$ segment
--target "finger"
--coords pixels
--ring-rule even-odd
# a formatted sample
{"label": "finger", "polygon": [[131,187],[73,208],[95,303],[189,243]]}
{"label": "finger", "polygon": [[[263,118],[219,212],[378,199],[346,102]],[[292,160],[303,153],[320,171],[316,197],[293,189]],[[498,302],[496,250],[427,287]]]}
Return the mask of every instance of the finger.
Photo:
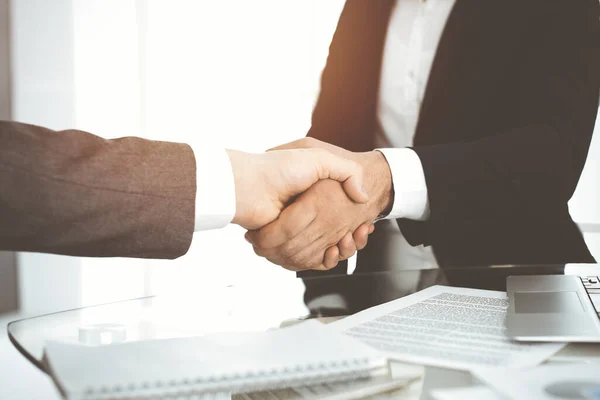
{"label": "finger", "polygon": [[288,260],[283,257],[279,254],[273,249],[265,250],[255,246],[253,247],[255,254],[265,259],[271,263],[289,270],[295,270],[302,270],[295,267],[295,265],[291,265]]}
{"label": "finger", "polygon": [[287,264],[309,269],[318,265],[322,264],[325,250],[332,243],[327,243],[325,234],[322,230],[316,229],[313,225],[316,221],[293,239],[274,249],[277,253],[277,256],[283,259]]}
{"label": "finger", "polygon": [[253,249],[256,255],[267,259],[271,259],[274,257],[274,253],[273,249],[265,249],[252,245]]}
{"label": "finger", "polygon": [[254,247],[255,251],[256,254],[262,257],[272,264],[279,266],[281,266],[286,269],[290,269],[291,270],[289,265],[287,264],[280,258],[275,254],[270,254],[262,255],[258,253],[261,252],[261,248]]}
{"label": "finger", "polygon": [[267,152],[282,150],[287,150],[294,149],[303,148],[307,147],[302,145],[300,139],[296,141],[290,142],[285,144],[279,145],[275,147],[271,148],[268,149]]}
{"label": "finger", "polygon": [[287,270],[295,272],[301,271],[305,270],[305,269],[294,267],[296,266],[292,266],[282,265],[281,267]]}
{"label": "finger", "polygon": [[375,228],[375,224],[371,224],[369,227],[369,232],[367,233],[372,234],[374,232]]}
{"label": "finger", "polygon": [[308,227],[314,220],[317,214],[313,207],[309,206],[310,202],[305,202],[300,199],[288,207],[280,214],[279,218],[258,230],[254,231],[248,231],[245,236],[247,241],[254,245],[263,249],[271,249],[280,246],[294,238]]}
{"label": "finger", "polygon": [[[294,237],[278,246],[269,248],[264,248],[259,245],[253,245],[254,250],[257,255],[267,258],[271,262],[278,265],[285,265],[287,269],[292,269],[305,270],[317,267],[323,263],[325,249],[332,243],[336,243],[341,239],[342,235],[337,236],[333,242],[327,243],[327,238],[324,232],[329,232],[330,229],[324,227],[323,222],[315,218],[310,224]],[[267,231],[266,239],[261,240],[271,240]]]}
{"label": "finger", "polygon": [[295,272],[301,271],[303,270],[302,268],[298,268],[294,266],[285,265],[281,263],[276,260],[270,259],[271,258],[266,258],[269,262],[279,267],[281,267],[287,270]]}
{"label": "finger", "polygon": [[[358,226],[351,224],[345,229],[336,225],[341,222],[339,219],[332,220],[326,217],[317,217],[311,224],[293,239],[281,246],[277,248],[278,255],[284,259],[283,263],[287,265],[293,265],[298,267],[314,269],[327,269],[324,263],[324,254],[331,246],[336,245],[336,250],[339,258],[339,249],[337,249],[337,245],[344,237],[347,233],[355,230]],[[352,255],[355,251],[354,247],[348,250],[348,256]]]}
{"label": "finger", "polygon": [[321,270],[328,270],[334,268],[338,264],[339,260],[339,256],[340,252],[337,246],[332,246],[326,250],[323,260],[323,264],[314,269]]}
{"label": "finger", "polygon": [[321,149],[312,149],[313,157],[316,157],[315,162],[318,168],[318,175],[319,179],[332,179],[343,183],[344,190],[350,198],[359,203],[364,203],[368,201],[369,197],[367,192],[363,185],[363,169],[359,164],[351,160],[338,156],[327,150]]}
{"label": "finger", "polygon": [[[289,260],[279,254],[278,253],[271,250],[267,250],[268,254],[261,256],[271,263],[276,265],[284,267],[285,269],[294,270],[297,266],[289,262]],[[259,254],[255,249],[255,253]]]}
{"label": "finger", "polygon": [[317,229],[313,225],[317,222],[313,222],[308,228],[295,238],[281,246],[271,250],[275,252],[274,258],[281,260],[280,264],[289,265],[302,270],[313,269],[323,264],[324,256],[326,250],[332,243],[327,243],[325,235],[321,230]]}
{"label": "finger", "polygon": [[[335,252],[336,257],[340,255],[337,246],[326,243],[326,236],[319,229],[315,230],[312,224],[306,231],[292,240],[290,248],[296,249],[295,253],[290,256],[291,252],[286,248],[290,245],[288,243],[276,249],[281,252],[276,256],[284,260],[280,263],[289,265],[302,270],[315,269],[326,270],[325,263],[325,253],[328,251],[335,251],[329,247],[336,247]],[[341,240],[342,234],[335,243]],[[336,264],[340,258],[335,258]],[[317,239],[308,239],[312,237]]]}
{"label": "finger", "polygon": [[354,232],[353,236],[354,242],[356,246],[357,250],[361,250],[365,248],[367,244],[368,240],[369,230],[370,229],[368,225],[367,224],[363,224]]}
{"label": "finger", "polygon": [[357,247],[355,244],[353,236],[351,232],[348,232],[340,241],[337,246],[339,250],[339,260],[345,260],[351,257],[356,253]]}
{"label": "finger", "polygon": [[279,266],[281,266],[285,269],[292,271],[300,271],[309,270],[317,266],[321,265],[324,257],[322,251],[320,257],[312,257],[318,261],[310,261],[311,257],[307,257],[305,257],[307,261],[302,261],[297,257],[288,257],[278,252],[278,249],[272,249],[268,251],[273,253],[265,257],[268,261]]}

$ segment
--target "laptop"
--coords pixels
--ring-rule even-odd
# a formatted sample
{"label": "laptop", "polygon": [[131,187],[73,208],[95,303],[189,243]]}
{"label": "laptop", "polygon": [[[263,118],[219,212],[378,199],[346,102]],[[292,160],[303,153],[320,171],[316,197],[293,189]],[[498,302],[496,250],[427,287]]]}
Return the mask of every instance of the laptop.
{"label": "laptop", "polygon": [[[552,342],[600,342],[600,303],[595,296],[600,296],[600,276],[550,275],[539,275],[537,276],[508,276],[507,281],[507,293],[509,301],[509,308],[507,318],[508,336],[514,340],[521,341]],[[596,303],[596,307],[592,299],[592,295]]]}

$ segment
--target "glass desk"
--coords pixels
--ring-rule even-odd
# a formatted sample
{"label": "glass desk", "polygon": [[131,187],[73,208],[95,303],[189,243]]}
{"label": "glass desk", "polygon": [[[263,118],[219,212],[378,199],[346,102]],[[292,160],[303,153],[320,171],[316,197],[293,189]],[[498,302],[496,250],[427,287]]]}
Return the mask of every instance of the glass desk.
{"label": "glass desk", "polygon": [[[169,338],[237,331],[259,331],[284,326],[309,318],[317,317],[327,321],[357,312],[363,309],[402,297],[436,284],[451,286],[505,291],[506,277],[513,275],[562,274],[600,276],[600,265],[560,265],[506,266],[409,270],[339,276],[292,279],[276,286],[265,284],[250,284],[217,288],[201,288],[195,293],[182,293],[177,295],[149,297],[65,311],[11,322],[8,327],[9,338],[24,357],[46,373],[43,361],[44,345],[47,340],[58,340],[92,344],[104,344],[160,338]],[[599,354],[597,345],[571,345],[559,353],[590,355]],[[437,378],[440,384],[445,378]]]}

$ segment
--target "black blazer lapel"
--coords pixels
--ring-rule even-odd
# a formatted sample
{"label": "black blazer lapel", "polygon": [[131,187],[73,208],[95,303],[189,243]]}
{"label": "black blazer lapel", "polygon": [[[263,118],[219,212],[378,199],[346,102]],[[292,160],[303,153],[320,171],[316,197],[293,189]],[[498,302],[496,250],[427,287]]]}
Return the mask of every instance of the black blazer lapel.
{"label": "black blazer lapel", "polygon": [[[486,123],[485,116],[493,101],[489,94],[508,87],[501,84],[503,72],[516,63],[509,55],[514,47],[514,36],[519,34],[518,24],[514,24],[515,18],[507,18],[510,14],[518,13],[519,9],[511,6],[513,0],[505,0],[497,2],[474,0],[456,0],[443,31],[431,69],[420,113],[417,129],[414,140],[415,145],[428,145],[469,139],[467,131],[472,124],[473,131],[478,130],[480,123]],[[506,26],[506,21],[511,21],[512,26]],[[520,9],[527,7],[523,4]]]}

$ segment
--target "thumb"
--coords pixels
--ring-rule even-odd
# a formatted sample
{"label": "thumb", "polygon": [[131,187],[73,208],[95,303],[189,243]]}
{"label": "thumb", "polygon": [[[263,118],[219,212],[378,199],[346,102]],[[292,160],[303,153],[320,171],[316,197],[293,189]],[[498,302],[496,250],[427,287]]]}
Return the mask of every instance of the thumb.
{"label": "thumb", "polygon": [[350,198],[356,202],[361,203],[367,202],[369,197],[367,192],[363,185],[363,168],[357,163],[353,161],[336,155],[324,149],[309,149],[315,154],[319,179],[331,179],[341,182],[346,193]]}
{"label": "thumb", "polygon": [[282,150],[287,150],[305,148],[310,148],[310,145],[306,143],[303,139],[299,139],[288,143],[282,144],[272,148],[270,148],[266,151],[268,152]]}
{"label": "thumb", "polygon": [[335,154],[336,150],[339,151],[344,152],[345,150],[333,145],[311,137],[305,137],[300,139],[268,149],[267,152],[272,151],[280,150],[299,149],[323,148],[332,152]]}

